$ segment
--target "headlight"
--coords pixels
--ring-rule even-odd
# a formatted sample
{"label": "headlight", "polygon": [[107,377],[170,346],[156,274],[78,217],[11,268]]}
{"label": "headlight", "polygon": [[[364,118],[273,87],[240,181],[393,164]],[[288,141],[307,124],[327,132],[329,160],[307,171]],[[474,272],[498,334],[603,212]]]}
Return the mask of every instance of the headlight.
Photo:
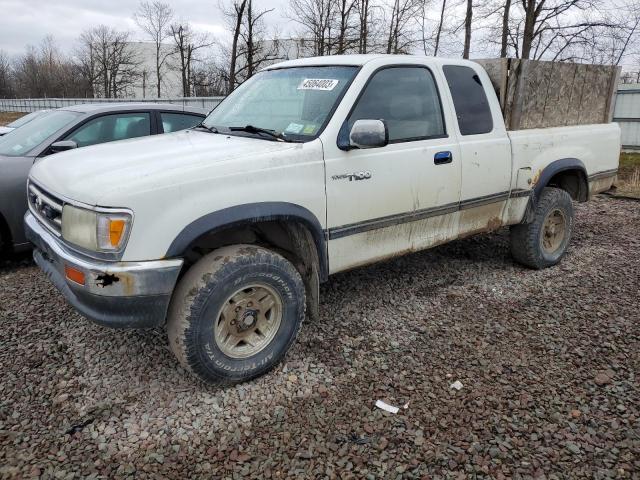
{"label": "headlight", "polygon": [[128,235],[131,224],[131,215],[126,213],[118,212],[111,213],[97,212],[68,205],[63,206],[62,219],[62,236],[66,241],[88,250],[97,251],[118,251],[122,249]]}

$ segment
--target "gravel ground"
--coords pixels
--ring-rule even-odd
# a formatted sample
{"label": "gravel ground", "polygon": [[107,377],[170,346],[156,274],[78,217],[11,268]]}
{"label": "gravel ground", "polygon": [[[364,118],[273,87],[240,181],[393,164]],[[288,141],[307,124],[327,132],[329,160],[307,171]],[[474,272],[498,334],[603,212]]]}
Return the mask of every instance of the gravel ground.
{"label": "gravel ground", "polygon": [[[428,251],[333,277],[322,289],[321,321],[307,323],[285,363],[262,379],[226,389],[204,386],[181,371],[171,354],[162,331],[114,331],[90,324],[68,307],[37,268],[26,257],[0,265],[0,363],[0,477],[74,477],[349,478],[515,477],[520,478],[639,478],[640,466],[640,332],[640,203],[600,198],[578,208],[575,236],[569,254],[559,266],[539,272],[522,269],[509,259],[507,231],[460,241]],[[374,407],[377,398],[402,408],[396,416]],[[464,384],[459,392],[449,387],[456,379]]]}

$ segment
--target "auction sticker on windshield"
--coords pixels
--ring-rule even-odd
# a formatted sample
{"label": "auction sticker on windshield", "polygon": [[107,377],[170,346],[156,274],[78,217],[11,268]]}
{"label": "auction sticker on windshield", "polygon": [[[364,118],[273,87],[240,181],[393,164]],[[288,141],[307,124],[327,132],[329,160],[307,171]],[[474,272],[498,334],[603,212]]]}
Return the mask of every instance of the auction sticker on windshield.
{"label": "auction sticker on windshield", "polygon": [[300,84],[297,89],[300,90],[314,90],[331,91],[336,87],[340,80],[334,79],[304,79]]}

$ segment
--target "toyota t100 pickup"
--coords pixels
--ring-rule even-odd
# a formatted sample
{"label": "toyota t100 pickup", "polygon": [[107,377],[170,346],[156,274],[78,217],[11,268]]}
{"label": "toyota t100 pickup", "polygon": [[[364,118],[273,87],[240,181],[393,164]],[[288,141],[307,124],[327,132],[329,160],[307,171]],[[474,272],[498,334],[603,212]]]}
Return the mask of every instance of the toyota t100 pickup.
{"label": "toyota t100 pickup", "polygon": [[88,318],[110,327],[166,327],[171,349],[186,368],[204,381],[230,383],[254,378],[278,364],[295,340],[306,314],[317,318],[319,287],[331,274],[510,225],[512,255],[518,263],[537,269],[558,264],[568,248],[574,221],[573,201],[582,202],[613,185],[618,165],[621,132],[615,123],[512,131],[506,131],[498,100],[485,70],[474,62],[413,56],[357,55],[293,60],[268,67],[241,85],[215,108],[201,125],[183,132],[96,146],[60,154],[35,164],[28,182],[29,211],[24,219],[36,261],[72,306]]}

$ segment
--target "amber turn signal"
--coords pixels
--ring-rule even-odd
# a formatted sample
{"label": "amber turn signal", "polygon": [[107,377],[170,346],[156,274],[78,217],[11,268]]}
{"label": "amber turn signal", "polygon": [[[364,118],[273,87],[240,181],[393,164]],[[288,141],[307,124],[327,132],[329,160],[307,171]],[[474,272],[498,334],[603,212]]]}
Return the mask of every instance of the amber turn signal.
{"label": "amber turn signal", "polygon": [[109,222],[109,240],[112,247],[117,248],[120,244],[125,228],[126,224],[125,220],[121,219],[111,219]]}
{"label": "amber turn signal", "polygon": [[67,265],[65,265],[65,272],[66,278],[78,284],[83,285],[85,284],[85,276],[83,272]]}

